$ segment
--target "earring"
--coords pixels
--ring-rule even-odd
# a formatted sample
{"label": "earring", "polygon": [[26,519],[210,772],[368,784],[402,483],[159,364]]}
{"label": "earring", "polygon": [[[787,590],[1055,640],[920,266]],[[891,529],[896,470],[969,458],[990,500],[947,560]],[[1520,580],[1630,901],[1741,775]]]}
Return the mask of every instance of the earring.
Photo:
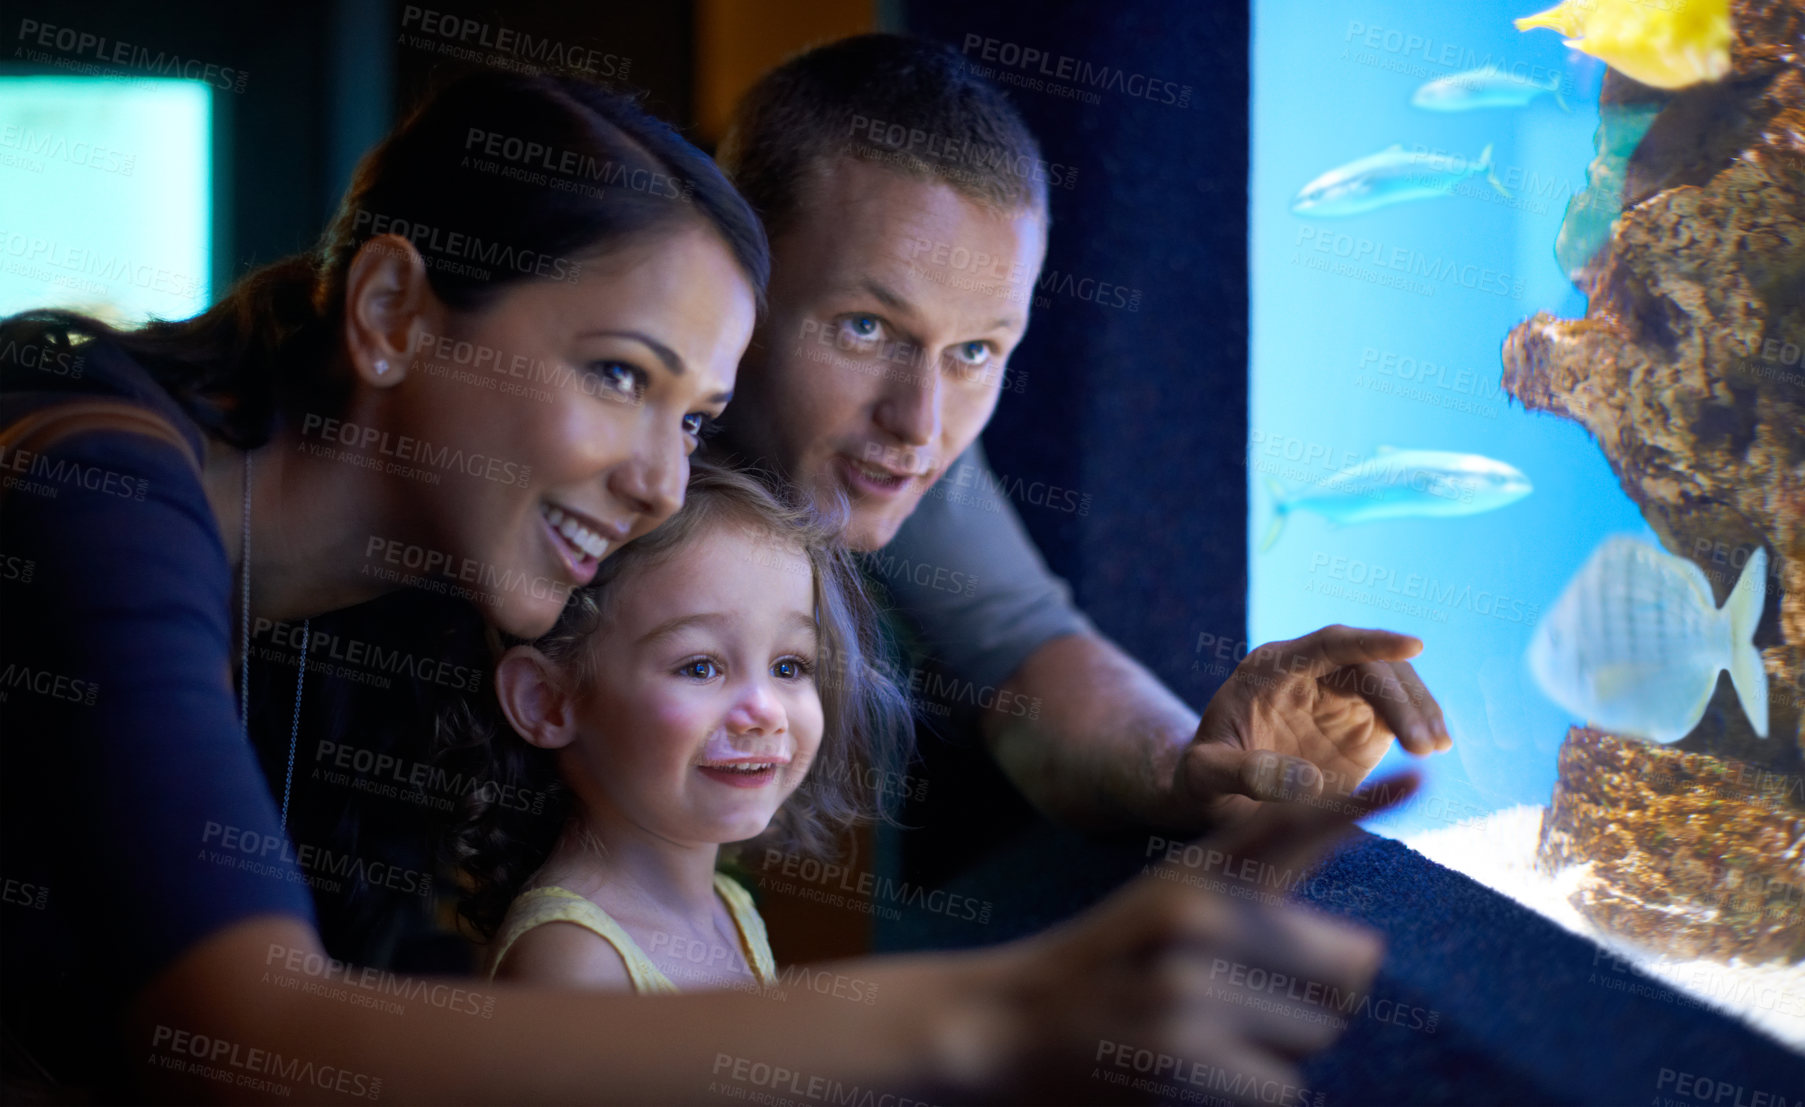
{"label": "earring", "polygon": [[389,362],[385,359],[377,359],[373,366],[378,376],[385,374],[389,369]]}

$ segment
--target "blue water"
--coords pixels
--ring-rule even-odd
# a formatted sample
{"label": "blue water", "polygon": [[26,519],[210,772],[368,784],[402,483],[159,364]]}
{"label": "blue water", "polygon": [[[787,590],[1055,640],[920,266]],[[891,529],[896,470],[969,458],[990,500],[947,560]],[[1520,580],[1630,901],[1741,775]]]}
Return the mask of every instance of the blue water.
{"label": "blue water", "polygon": [[[1256,0],[1254,10],[1250,267],[1252,310],[1249,482],[1250,638],[1255,642],[1294,637],[1331,622],[1396,629],[1425,640],[1417,668],[1446,711],[1456,749],[1425,762],[1426,790],[1407,811],[1368,820],[1373,831],[1400,837],[1519,804],[1546,804],[1556,777],[1556,753],[1572,719],[1535,688],[1522,659],[1536,623],[1601,539],[1614,532],[1652,536],[1588,433],[1572,421],[1527,411],[1501,391],[1501,347],[1510,329],[1540,309],[1565,318],[1584,315],[1585,302],[1554,261],[1553,244],[1569,194],[1586,183],[1603,68],[1547,31],[1517,32],[1510,21],[1546,6],[1537,2],[1434,5],[1368,0]],[[1382,446],[1474,452],[1511,463],[1528,475],[1536,490],[1523,500],[1489,513],[1456,518],[1395,520],[1339,527],[1311,513],[1293,512],[1270,551],[1258,549],[1272,519],[1270,480],[1293,492],[1372,455]],[[1475,158],[1488,143],[1508,201],[1475,176],[1452,195],[1402,203],[1347,218],[1309,218],[1288,210],[1301,186],[1328,170],[1395,144]],[[1568,111],[1546,95],[1523,107],[1442,114],[1411,107],[1410,95],[1422,83],[1489,63],[1544,81],[1558,71]],[[1413,760],[1394,747],[1379,773]],[[1352,264],[1352,272],[1312,268],[1310,262]]]}

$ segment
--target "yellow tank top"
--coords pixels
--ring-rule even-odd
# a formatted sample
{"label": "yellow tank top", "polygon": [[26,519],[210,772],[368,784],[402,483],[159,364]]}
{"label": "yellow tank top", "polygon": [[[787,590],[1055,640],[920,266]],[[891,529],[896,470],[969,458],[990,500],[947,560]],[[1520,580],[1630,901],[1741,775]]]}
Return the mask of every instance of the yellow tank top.
{"label": "yellow tank top", "polygon": [[[623,958],[636,994],[674,994],[680,992],[619,923],[589,899],[554,884],[525,891],[512,902],[496,937],[484,976],[490,981],[511,947],[529,930],[548,923],[565,922],[584,927],[607,941]],[[740,939],[743,954],[761,986],[774,986],[778,980],[765,926],[745,888],[723,873],[714,874],[714,888],[727,907]]]}

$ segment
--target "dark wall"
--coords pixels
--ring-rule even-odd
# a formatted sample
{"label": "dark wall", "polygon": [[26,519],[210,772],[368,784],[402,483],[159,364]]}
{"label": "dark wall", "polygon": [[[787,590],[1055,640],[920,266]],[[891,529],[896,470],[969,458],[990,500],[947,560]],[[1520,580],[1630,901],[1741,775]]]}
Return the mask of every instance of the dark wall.
{"label": "dark wall", "polygon": [[1199,632],[1240,640],[1245,632],[1245,473],[1247,346],[1246,226],[1248,13],[1245,3],[1186,0],[1132,4],[1037,0],[906,0],[905,29],[948,42],[1007,89],[1043,145],[1049,179],[1076,178],[1050,188],[1053,226],[1047,264],[1028,333],[1011,366],[1029,374],[1023,391],[1007,393],[984,440],[998,474],[1043,480],[1090,497],[1088,513],[1020,504],[1030,531],[1098,625],[1199,707],[1221,679],[1190,671]]}
{"label": "dark wall", "polygon": [[[620,89],[644,94],[648,110],[687,131],[693,112],[693,11],[688,0],[647,4],[572,3],[568,0],[508,0],[488,3],[469,0],[431,0],[413,7],[434,11],[436,31],[426,33],[424,16],[411,14],[407,5],[397,4],[388,25],[395,52],[400,104],[410,104],[435,83],[476,66],[494,64],[500,53],[490,43],[503,29],[533,36],[549,53],[536,55],[549,60],[561,56],[577,72]],[[443,29],[453,20],[461,21],[464,32],[454,36]]]}

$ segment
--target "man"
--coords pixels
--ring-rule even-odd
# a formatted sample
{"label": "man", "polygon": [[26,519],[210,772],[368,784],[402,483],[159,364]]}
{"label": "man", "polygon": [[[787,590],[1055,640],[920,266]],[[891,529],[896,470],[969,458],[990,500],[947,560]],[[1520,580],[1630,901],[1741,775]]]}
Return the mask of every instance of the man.
{"label": "man", "polygon": [[1028,326],[1030,295],[1047,247],[1047,194],[1038,145],[1008,102],[948,47],[898,36],[866,35],[814,49],[767,74],[740,103],[720,159],[767,224],[774,254],[768,313],[747,354],[727,421],[726,451],[771,466],[821,499],[847,498],[849,544],[916,571],[887,574],[892,597],[919,634],[920,644],[973,686],[994,690],[980,721],[985,743],[1011,781],[1040,810],[1069,824],[1100,829],[1139,826],[1188,833],[1241,818],[1266,800],[1308,800],[1361,782],[1396,738],[1414,755],[1451,747],[1441,711],[1407,661],[1422,645],[1410,636],[1337,626],[1253,652],[1198,716],[1073,609],[1068,588],[1049,573],[1008,502],[997,496],[978,437],[998,403],[1008,358]]}

